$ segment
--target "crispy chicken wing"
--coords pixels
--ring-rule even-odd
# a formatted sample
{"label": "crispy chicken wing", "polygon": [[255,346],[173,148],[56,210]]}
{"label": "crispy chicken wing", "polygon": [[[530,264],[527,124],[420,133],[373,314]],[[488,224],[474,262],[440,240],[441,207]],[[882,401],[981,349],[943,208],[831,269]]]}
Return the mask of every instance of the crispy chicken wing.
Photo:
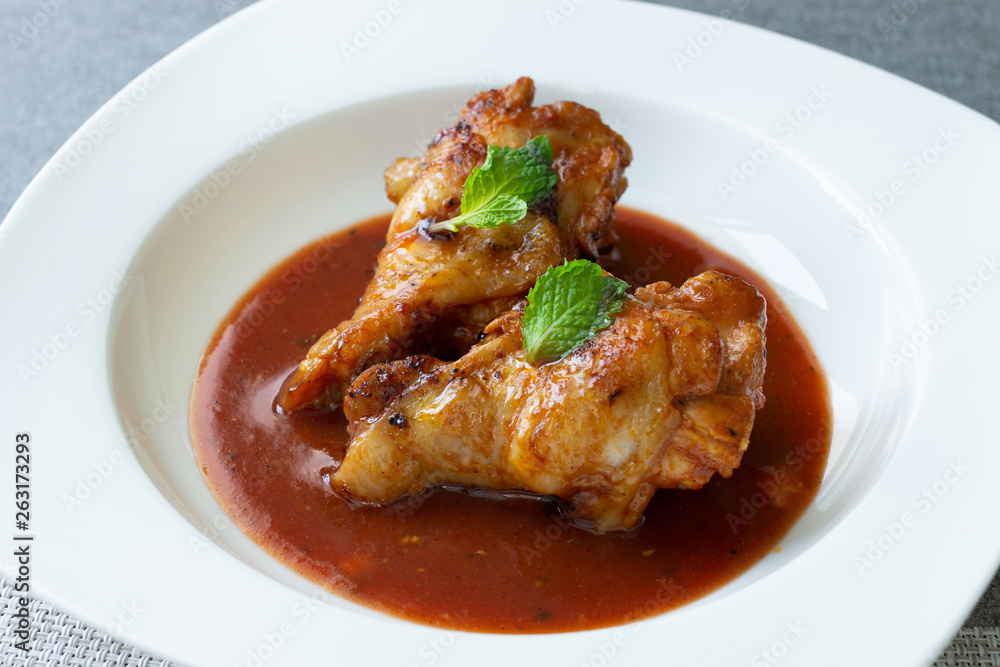
{"label": "crispy chicken wing", "polygon": [[[421,352],[465,353],[493,317],[510,308],[549,266],[584,253],[595,256],[600,249],[615,243],[613,205],[625,189],[624,169],[631,160],[631,150],[622,138],[601,122],[598,112],[568,101],[533,108],[534,83],[526,77],[505,88],[474,95],[455,126],[439,133],[422,160],[399,159],[386,170],[386,194],[398,205],[389,228],[386,247],[380,253],[375,275],[352,317],[326,333],[314,345],[283,388],[276,404],[286,412],[310,406],[337,406],[355,375],[374,364]],[[490,229],[462,228],[456,233],[431,237],[422,231],[428,223],[450,219],[459,213],[463,186],[471,170],[484,162],[489,145],[519,147],[535,136],[544,134],[551,140],[558,183],[552,198],[535,204],[521,222]]]}
{"label": "crispy chicken wing", "polygon": [[344,403],[352,440],[332,483],[339,494],[362,502],[385,503],[438,484],[455,484],[499,490],[521,489],[558,497],[573,516],[600,532],[634,527],[656,488],[701,488],[716,472],[728,478],[746,450],[756,411],[763,405],[765,302],[756,289],[740,279],[708,271],[675,288],[664,282],[640,288],[606,329],[559,361],[535,367],[526,361],[521,332],[522,303],[488,325],[484,340],[455,362],[447,363],[422,355],[371,367],[355,380]]}

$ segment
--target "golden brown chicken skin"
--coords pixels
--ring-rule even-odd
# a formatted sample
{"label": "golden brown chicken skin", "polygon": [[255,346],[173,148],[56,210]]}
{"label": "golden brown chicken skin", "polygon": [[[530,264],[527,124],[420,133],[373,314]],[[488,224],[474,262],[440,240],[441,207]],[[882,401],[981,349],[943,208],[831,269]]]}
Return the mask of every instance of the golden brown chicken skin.
{"label": "golden brown chicken skin", "polygon": [[418,356],[371,367],[357,378],[343,404],[352,437],[344,461],[331,479],[337,493],[359,502],[384,503],[445,483],[499,490],[524,490],[560,498],[572,517],[599,532],[633,528],[657,488],[701,488],[715,473],[730,477],[747,446],[756,410],[763,406],[765,303],[755,288],[739,279],[708,271],[675,288],[664,282],[640,288],[606,329],[559,361],[537,366],[526,362],[521,332],[521,303],[488,325],[484,340],[454,363]]}
{"label": "golden brown chicken skin", "polygon": [[[454,356],[466,351],[493,317],[510,308],[548,267],[583,253],[593,256],[615,242],[613,205],[625,190],[624,170],[632,158],[626,141],[601,122],[599,113],[570,101],[537,107],[532,106],[535,89],[531,79],[523,78],[505,88],[474,95],[455,126],[439,133],[421,161],[400,158],[386,170],[386,193],[397,206],[373,278],[351,319],[326,332],[315,344],[282,389],[276,404],[283,411],[339,405],[346,387],[365,367],[418,352],[444,353]],[[428,224],[458,216],[464,183],[473,168],[483,165],[490,145],[521,147],[534,136],[545,134],[550,139],[558,181],[553,197],[536,203],[521,222],[492,229],[460,228],[458,232],[430,236],[423,231]]]}

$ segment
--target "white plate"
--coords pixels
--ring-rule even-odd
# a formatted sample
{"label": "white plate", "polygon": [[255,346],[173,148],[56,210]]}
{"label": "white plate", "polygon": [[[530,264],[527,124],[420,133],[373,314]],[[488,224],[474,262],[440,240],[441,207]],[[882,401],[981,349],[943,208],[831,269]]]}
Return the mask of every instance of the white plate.
{"label": "white plate", "polygon": [[[502,10],[455,0],[331,3],[295,0],[254,5],[192,41],[135,81],[84,125],[33,181],[0,229],[0,304],[7,369],[0,381],[4,439],[26,430],[32,435],[32,592],[73,614],[159,655],[190,664],[510,665],[651,664],[918,665],[932,660],[970,610],[1000,561],[1000,532],[988,527],[1000,499],[1000,450],[992,421],[1000,363],[992,352],[998,331],[1000,211],[1000,127],[958,104],[875,69],[787,38],[691,13],[631,3],[505,3]],[[185,410],[199,355],[215,326],[239,295],[268,268],[307,241],[386,209],[380,173],[393,157],[418,150],[474,90],[506,84],[522,74],[537,79],[540,104],[567,97],[597,108],[636,148],[625,203],[677,220],[750,264],[780,289],[826,367],[835,407],[834,447],[819,497],[775,553],[727,587],[681,610],[622,628],[541,636],[508,636],[444,632],[386,617],[322,593],[269,558],[230,524],[208,493],[190,453]],[[13,453],[0,462],[0,478],[13,479]],[[722,198],[719,182],[736,187]]]}

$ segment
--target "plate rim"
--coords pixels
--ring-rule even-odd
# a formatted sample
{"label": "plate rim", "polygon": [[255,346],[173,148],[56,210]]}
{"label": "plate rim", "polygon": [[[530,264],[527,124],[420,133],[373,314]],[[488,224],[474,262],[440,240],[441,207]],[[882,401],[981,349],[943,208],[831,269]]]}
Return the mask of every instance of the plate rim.
{"label": "plate rim", "polygon": [[[176,67],[182,59],[190,58],[193,52],[215,46],[216,42],[229,39],[240,31],[260,29],[260,24],[275,16],[287,18],[299,5],[305,9],[315,4],[309,0],[285,3],[263,3],[251,6],[225,19],[167,56],[150,70],[160,65]],[[789,43],[807,47],[813,54],[823,52],[822,58],[832,57],[851,63],[849,69],[861,65],[884,80],[887,87],[900,86],[907,96],[925,97],[929,93],[939,98],[940,103],[951,106],[950,113],[967,118],[973,113],[978,123],[985,120],[987,124],[976,130],[991,135],[990,139],[1000,139],[1000,126],[984,116],[904,80],[822,48],[762,30],[730,22],[726,29],[740,39],[753,43],[762,40],[772,45],[783,44],[777,50],[785,49]],[[113,107],[117,94],[76,131],[48,162],[15,203],[4,222],[5,228],[10,229],[29,224],[32,216],[33,201],[47,196],[53,185],[59,190],[58,184],[53,184],[54,170],[58,160],[68,148],[77,145],[83,135],[98,126]],[[712,18],[687,11],[623,1],[615,6],[634,8],[626,11],[646,12],[648,16],[657,15],[657,20],[665,21],[668,16],[684,16],[687,24]],[[93,614],[79,609],[70,600],[61,600],[55,591],[47,591],[51,596],[50,602],[58,607],[72,609],[74,614],[90,622],[97,620]],[[166,654],[161,645],[147,643],[144,637],[131,632],[122,632],[126,639],[157,654]],[[123,91],[135,90],[144,80],[145,72],[124,88]],[[993,555],[994,568],[1000,561],[1000,550]],[[444,7],[455,6],[447,0],[438,3]],[[440,85],[450,85],[451,79],[441,81]],[[510,640],[510,636],[503,636],[514,643],[534,643]],[[929,642],[943,644],[938,637]],[[82,168],[90,170],[93,163],[89,163]],[[391,94],[410,91],[386,91]],[[1,250],[8,250],[6,241]],[[955,627],[962,621],[960,617],[955,623]]]}

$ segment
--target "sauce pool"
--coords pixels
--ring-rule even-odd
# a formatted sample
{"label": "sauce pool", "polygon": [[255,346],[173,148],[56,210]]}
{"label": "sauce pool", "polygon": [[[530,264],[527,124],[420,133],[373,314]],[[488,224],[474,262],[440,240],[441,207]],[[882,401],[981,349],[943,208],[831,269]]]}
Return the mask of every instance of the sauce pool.
{"label": "sauce pool", "polygon": [[648,214],[617,207],[617,228],[621,239],[614,255],[600,261],[608,271],[635,285],[664,280],[679,286],[686,278],[712,268],[755,284],[768,301],[766,404],[757,414],[748,450],[731,479],[715,476],[702,490],[659,490],[645,512],[645,523],[626,534],[597,536],[571,526],[549,502],[527,499],[495,500],[442,489],[380,508],[352,508],[331,492],[328,481],[348,445],[343,413],[275,415],[271,404],[282,382],[324,331],[349,317],[371,277],[390,217],[380,216],[306,246],[271,271],[241,299],[218,328],[203,357],[192,394],[190,420],[194,452],[207,483],[219,503],[241,529],[282,563],[332,592],[387,614],[442,628],[499,633],[536,633],[584,630],[629,622],[665,612],[701,597],[731,581],[771,552],[816,495],[827,459],[832,420],[825,378],[806,340],[773,291],[748,268],[680,228]]}

